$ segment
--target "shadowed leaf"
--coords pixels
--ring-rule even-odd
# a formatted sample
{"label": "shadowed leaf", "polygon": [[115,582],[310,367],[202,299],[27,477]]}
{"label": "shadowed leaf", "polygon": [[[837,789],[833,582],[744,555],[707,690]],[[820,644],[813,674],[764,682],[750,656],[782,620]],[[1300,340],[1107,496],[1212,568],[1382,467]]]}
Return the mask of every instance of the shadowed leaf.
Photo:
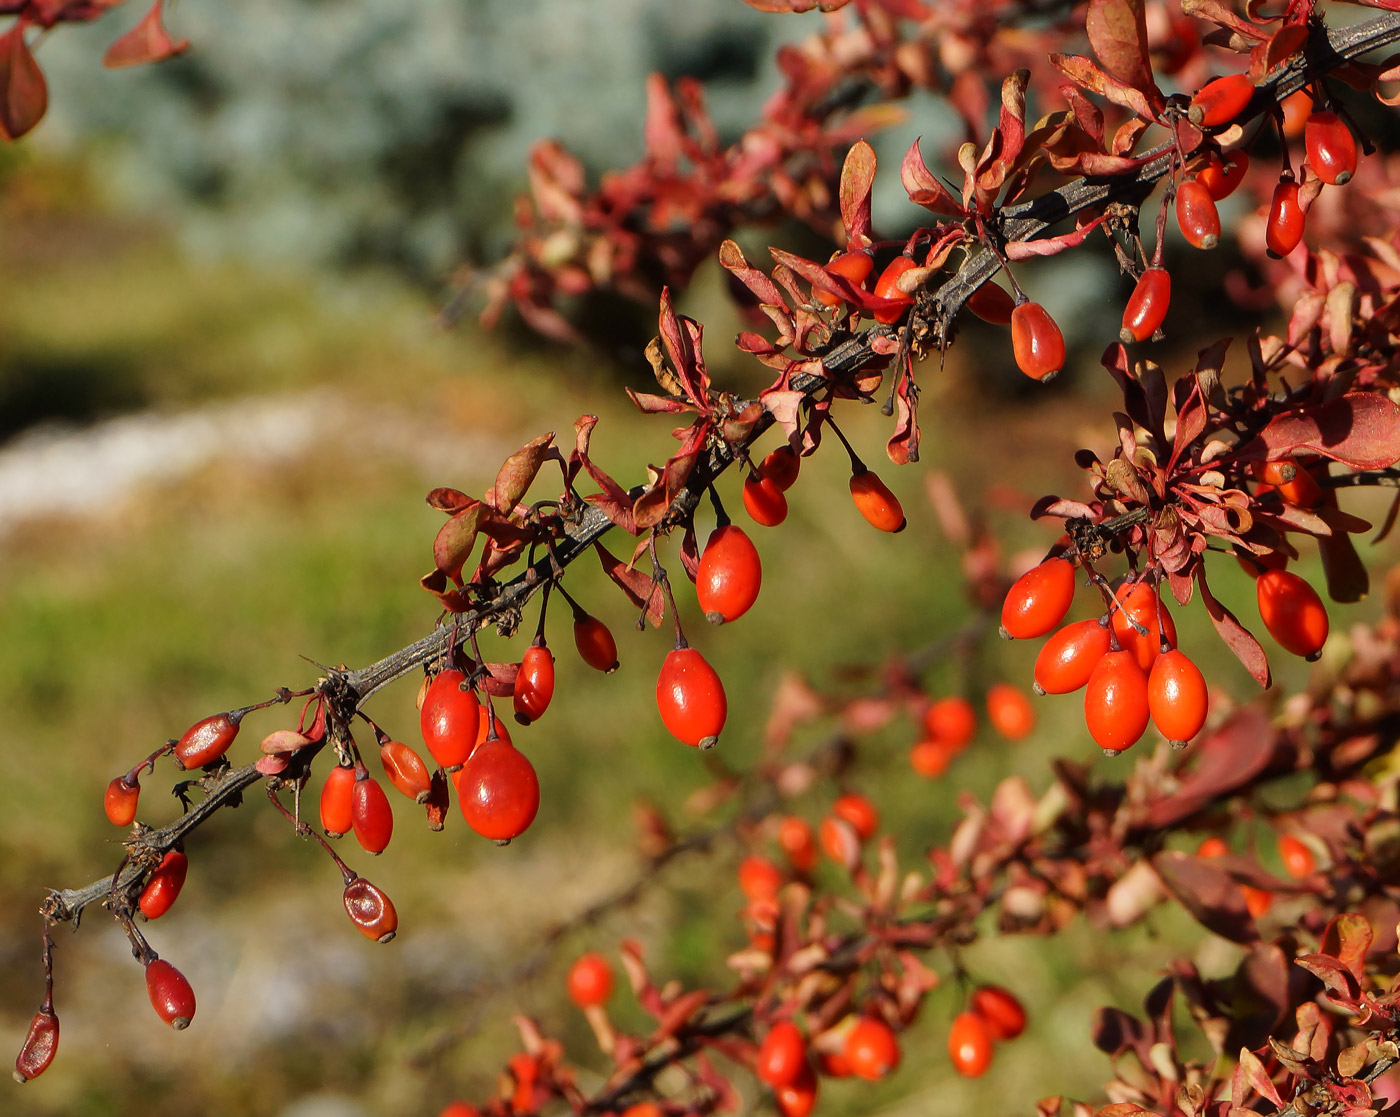
{"label": "shadowed leaf", "polygon": [[1258,933],[1239,887],[1229,874],[1219,867],[1204,860],[1179,851],[1161,851],[1151,859],[1166,886],[1194,918],[1209,930],[1233,942],[1251,944],[1258,940]]}
{"label": "shadowed leaf", "polygon": [[1154,109],[1160,111],[1165,101],[1152,76],[1143,0],[1089,0],[1086,22],[1086,31],[1094,54],[1105,71],[1120,82],[1144,94]]}
{"label": "shadowed leaf", "polygon": [[528,490],[545,460],[558,453],[552,447],[554,433],[549,432],[534,439],[508,457],[499,470],[493,489],[494,497],[494,508],[503,514],[509,514]]}

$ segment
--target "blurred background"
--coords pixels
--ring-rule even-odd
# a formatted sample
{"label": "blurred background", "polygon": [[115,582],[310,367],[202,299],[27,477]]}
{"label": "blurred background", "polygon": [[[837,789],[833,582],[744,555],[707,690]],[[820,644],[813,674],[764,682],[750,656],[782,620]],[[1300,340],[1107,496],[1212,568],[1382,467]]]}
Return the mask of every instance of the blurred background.
{"label": "blurred background", "polygon": [[[440,519],[421,500],[437,484],[482,492],[505,454],[545,429],[567,434],[580,412],[600,414],[594,456],[627,485],[670,452],[669,423],[637,416],[620,387],[648,388],[645,364],[540,343],[511,322],[495,333],[435,325],[454,267],[503,253],[530,143],[546,135],[566,141],[595,171],[640,157],[643,77],[652,70],[701,77],[720,129],[734,136],[777,83],[771,47],[815,24],[762,16],[741,4],[677,5],[657,0],[422,0],[395,7],[363,0],[189,0],[168,17],[190,54],[148,70],[103,71],[101,50],[142,13],[131,6],[89,27],[60,27],[38,51],[50,85],[50,115],[29,139],[0,148],[0,732],[8,762],[0,790],[0,1049],[16,1051],[41,993],[37,907],[46,887],[74,887],[111,873],[121,848],[100,807],[106,782],[199,717],[315,681],[313,661],[364,665],[428,631],[437,611],[418,585]],[[56,967],[62,1050],[44,1078],[6,1091],[0,1109],[15,1114],[270,1114],[285,1117],[434,1113],[453,1096],[484,1100],[517,1040],[510,1013],[536,1014],[584,1066],[604,1067],[581,1017],[562,997],[562,974],[575,954],[639,938],[657,974],[722,987],[725,955],[744,945],[734,867],[746,849],[733,840],[671,864],[630,905],[539,950],[549,932],[644,872],[631,817],[635,803],[652,803],[683,833],[696,826],[708,790],[757,756],[771,693],[788,670],[849,694],[864,684],[851,669],[933,644],[968,621],[957,555],[940,537],[924,491],[930,471],[944,471],[1013,551],[1042,552],[1050,539],[1023,517],[1031,498],[1053,489],[1080,495],[1069,455],[1081,445],[1112,453],[1096,356],[1028,406],[1002,337],[972,329],[941,370],[925,364],[923,465],[879,468],[909,509],[911,529],[894,538],[868,531],[845,496],[845,463],[831,452],[807,463],[781,530],[755,529],[768,577],[751,619],[710,631],[682,592],[683,619],[730,689],[730,725],[714,757],[676,746],[654,716],[654,678],[668,638],[635,632],[633,610],[595,568],[570,570],[568,588],[618,634],[623,670],[601,679],[573,658],[566,613],[549,625],[561,677],[550,713],[514,738],[538,766],[545,796],[536,826],[504,850],[474,837],[454,810],[440,835],[397,801],[398,833],[383,857],[345,856],[397,902],[402,930],[391,945],[371,946],[345,921],[333,866],[256,798],[196,834],[185,896],[148,937],[195,985],[200,1012],[189,1032],[174,1034],[155,1018],[122,934],[94,907],[77,935],[59,932]],[[961,959],[977,978],[1011,985],[1031,1008],[1031,1029],[979,1083],[953,1079],[942,1045],[962,996],[950,981],[905,1040],[906,1068],[884,1084],[824,1088],[823,1113],[1007,1112],[1046,1094],[1092,1095],[1109,1069],[1085,1038],[1097,1004],[1137,1008],[1159,963],[1196,934],[1167,912],[1124,935],[1078,925],[1056,941],[1006,940],[974,945]],[[869,737],[848,781],[884,806],[908,857],[948,836],[960,790],[982,795],[1012,769],[1043,790],[1051,755],[1092,751],[1075,701],[1044,702],[1035,736],[1012,747],[986,733],[941,782],[910,781],[905,756],[915,728],[899,722]],[[1073,336],[1084,338],[1122,303],[1106,260],[1037,266],[1028,281]],[[680,309],[706,321],[711,368],[724,388],[752,394],[767,380],[726,345],[738,325],[713,267],[683,297]],[[991,642],[978,654],[933,666],[930,692],[979,694],[1001,676],[1027,684],[1035,649]],[[377,698],[371,714],[394,735],[417,739],[411,681]],[[141,817],[160,825],[178,811],[168,765],[146,780]],[[888,173],[912,137],[948,127],[913,104],[909,123],[878,143]],[[916,222],[887,172],[875,214],[888,236]],[[869,413],[845,424],[871,464],[881,462],[886,422]],[[1183,634],[1238,685],[1196,609],[1179,617]],[[815,822],[836,791],[828,785],[789,805]],[[1251,594],[1243,574],[1216,591],[1242,612]],[[247,727],[252,741],[291,718],[270,710]],[[624,991],[613,1002],[622,1027],[643,1020]],[[832,727],[804,729],[794,748],[813,747]]]}

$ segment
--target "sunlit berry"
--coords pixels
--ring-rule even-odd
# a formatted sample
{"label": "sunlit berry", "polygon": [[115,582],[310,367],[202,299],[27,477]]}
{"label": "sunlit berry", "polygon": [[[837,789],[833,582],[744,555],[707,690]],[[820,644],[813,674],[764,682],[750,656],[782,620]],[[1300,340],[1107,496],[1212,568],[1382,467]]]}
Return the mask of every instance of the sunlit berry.
{"label": "sunlit berry", "polygon": [[726,696],[720,677],[701,654],[693,648],[674,648],[667,656],[658,677],[656,692],[658,709],[667,730],[681,742],[694,747],[709,748],[716,744],[728,714]]}
{"label": "sunlit berry", "polygon": [[1020,577],[1011,587],[1003,603],[1001,614],[1001,632],[1009,638],[1028,639],[1046,634],[1058,625],[1070,608],[1076,586],[1075,566],[1069,560],[1052,556]]}

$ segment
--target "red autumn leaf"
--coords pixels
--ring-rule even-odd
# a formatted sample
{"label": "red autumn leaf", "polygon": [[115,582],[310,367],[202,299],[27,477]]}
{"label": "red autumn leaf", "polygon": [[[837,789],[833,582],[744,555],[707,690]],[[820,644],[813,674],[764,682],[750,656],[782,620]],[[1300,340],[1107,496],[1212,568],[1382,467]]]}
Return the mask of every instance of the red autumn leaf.
{"label": "red autumn leaf", "polygon": [[632,509],[633,500],[612,477],[594,463],[588,453],[592,431],[598,420],[594,415],[583,415],[575,422],[576,448],[571,456],[570,473],[571,480],[577,473],[576,461],[582,465],[602,491],[596,494],[586,494],[584,499],[602,510],[614,524],[631,534],[638,534]]}
{"label": "red autumn leaf", "polygon": [[1243,894],[1233,878],[1220,867],[1205,860],[1180,851],[1161,851],[1152,858],[1152,863],[1165,885],[1193,917],[1209,930],[1233,942],[1251,944],[1258,940],[1258,932],[1248,911]]}
{"label": "red autumn leaf", "polygon": [[899,376],[894,395],[896,427],[886,446],[887,455],[894,464],[901,465],[918,460],[920,432],[917,417],[917,392],[910,392],[914,382],[910,375]]}
{"label": "red autumn leaf", "polygon": [[1012,241],[1007,243],[1004,250],[1008,260],[1021,260],[1037,257],[1048,257],[1079,246],[1105,219],[1104,214],[1092,218],[1074,231],[1056,236],[1026,241]]}
{"label": "red autumn leaf", "polygon": [[1200,589],[1203,602],[1219,636],[1262,687],[1266,689],[1271,685],[1271,675],[1266,655],[1258,641],[1235,617],[1231,611],[1213,597],[1207,584],[1203,564],[1196,567],[1196,579]]}
{"label": "red autumn leaf", "polygon": [[1152,75],[1143,0],[1089,0],[1086,23],[1086,31],[1094,54],[1105,71],[1119,82],[1144,94],[1157,114],[1164,106],[1165,100]]}
{"label": "red autumn leaf", "polygon": [[1238,1105],[1242,1108],[1250,1090],[1281,1108],[1285,1104],[1277,1088],[1271,1079],[1261,1060],[1246,1048],[1242,1048],[1233,1078],[1232,1105]]}
{"label": "red autumn leaf", "polygon": [[543,463],[551,457],[559,457],[553,446],[554,432],[549,432],[532,440],[507,458],[500,468],[492,490],[494,508],[503,514],[509,514],[528,490]]}
{"label": "red autumn leaf", "polygon": [[901,181],[911,201],[934,212],[960,218],[965,217],[965,211],[961,203],[928,168],[923,159],[916,139],[904,156],[901,166]]}
{"label": "red autumn leaf", "polygon": [[1025,137],[1025,94],[1030,72],[1022,68],[1003,79],[1001,90],[1001,109],[997,126],[977,162],[975,180],[980,195],[990,202],[1000,189],[1021,153]]}
{"label": "red autumn leaf", "polygon": [[653,626],[659,626],[664,617],[665,603],[664,593],[659,592],[653,578],[624,563],[610,552],[600,543],[595,543],[594,547],[604,571],[624,592],[635,607],[646,609],[647,618]]}
{"label": "red autumn leaf", "polygon": [[470,598],[463,590],[449,589],[447,575],[439,568],[420,578],[420,585],[438,599],[443,608],[455,613],[466,613],[471,607]]}
{"label": "red autumn leaf", "polygon": [[430,507],[451,514],[461,511],[474,504],[479,503],[475,499],[460,491],[449,487],[439,487],[430,491],[425,498]]}
{"label": "red autumn leaf", "polygon": [[868,242],[871,231],[871,196],[876,168],[876,156],[869,144],[862,139],[850,149],[843,164],[839,192],[843,224],[849,243],[863,245]]}
{"label": "red autumn leaf", "polygon": [[0,135],[16,140],[34,127],[44,115],[47,105],[46,81],[24,37],[25,24],[17,21],[0,39]]}
{"label": "red autumn leaf", "polygon": [[152,6],[138,23],[109,46],[103,57],[103,65],[108,68],[121,68],[153,63],[183,54],[191,46],[187,39],[174,40],[171,36],[162,21],[164,0],[155,0]]}
{"label": "red autumn leaf", "polygon": [[[698,449],[682,450],[667,461],[655,483],[634,502],[633,514],[638,527],[643,530],[653,527],[663,518],[691,472],[698,457]],[[699,425],[708,428],[708,423]]]}
{"label": "red autumn leaf", "polygon": [[738,245],[727,238],[721,245],[719,251],[719,262],[747,287],[758,300],[760,304],[778,307],[785,313],[789,313],[790,309],[777,286],[767,274],[749,264]]}
{"label": "red autumn leaf", "polygon": [[494,697],[511,697],[514,692],[515,681],[520,665],[516,663],[488,663],[484,665],[487,672],[478,682],[478,687]]}
{"label": "red autumn leaf", "polygon": [[646,79],[646,112],[643,134],[647,157],[653,166],[664,171],[673,171],[682,154],[684,143],[677,107],[664,76],[653,71]]}
{"label": "red autumn leaf", "polygon": [[460,584],[462,568],[470,554],[483,520],[488,513],[488,507],[482,503],[473,501],[471,506],[455,514],[440,528],[433,545],[433,557],[436,569]]}
{"label": "red autumn leaf", "polygon": [[1362,915],[1355,913],[1340,913],[1329,922],[1322,937],[1321,950],[1340,961],[1358,982],[1364,981],[1365,961],[1374,940],[1374,932],[1368,920]]}
{"label": "red autumn leaf", "polygon": [[1119,81],[1106,73],[1091,60],[1081,56],[1052,53],[1047,56],[1050,63],[1082,87],[1098,94],[1146,119],[1155,119],[1156,111],[1147,95],[1135,88]]}
{"label": "red autumn leaf", "polygon": [[1175,789],[1147,805],[1142,824],[1157,829],[1167,828],[1200,811],[1246,784],[1266,768],[1274,754],[1274,739],[1270,733],[1267,717],[1254,706],[1240,708],[1228,721],[1202,738],[1193,749],[1193,768],[1181,775]]}
{"label": "red autumn leaf", "polygon": [[659,332],[674,371],[681,383],[686,396],[701,412],[708,412],[710,408],[708,395],[710,380],[701,355],[702,328],[697,322],[676,314],[672,305],[669,287],[663,289],[660,299]]}
{"label": "red autumn leaf", "polygon": [[1238,452],[1243,461],[1274,459],[1298,453],[1315,453],[1341,462],[1355,469],[1383,469],[1400,461],[1400,406],[1382,394],[1353,392],[1276,418]]}

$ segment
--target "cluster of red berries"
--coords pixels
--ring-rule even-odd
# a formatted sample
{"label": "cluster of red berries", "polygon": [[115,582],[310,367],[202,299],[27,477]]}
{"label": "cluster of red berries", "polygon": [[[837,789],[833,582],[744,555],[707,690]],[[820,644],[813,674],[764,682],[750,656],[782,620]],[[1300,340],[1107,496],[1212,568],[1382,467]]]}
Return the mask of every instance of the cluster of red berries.
{"label": "cluster of red berries", "polygon": [[[966,749],[977,734],[977,717],[972,703],[963,696],[951,696],[931,701],[922,715],[920,737],[911,747],[908,759],[915,773],[930,779],[942,776],[956,756]],[[1001,736],[1010,741],[1022,740],[1033,732],[1036,722],[1035,712],[1029,697],[1018,687],[1005,682],[993,684],[986,692],[985,702],[988,721]]]}

